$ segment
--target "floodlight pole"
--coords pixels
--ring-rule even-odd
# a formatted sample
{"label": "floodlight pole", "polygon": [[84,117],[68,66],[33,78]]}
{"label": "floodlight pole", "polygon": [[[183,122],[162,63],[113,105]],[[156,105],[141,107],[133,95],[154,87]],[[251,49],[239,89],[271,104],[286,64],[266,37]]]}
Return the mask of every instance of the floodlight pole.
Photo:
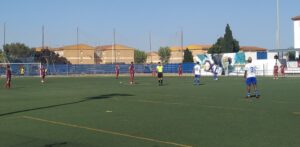
{"label": "floodlight pole", "polygon": [[113,43],[114,57],[114,62],[116,65],[116,30],[114,27],[113,34]]}
{"label": "floodlight pole", "polygon": [[78,55],[78,65],[80,62],[80,58],[79,55],[80,57],[79,53],[80,55],[79,50],[79,27],[77,27],[76,32],[76,47]]}
{"label": "floodlight pole", "polygon": [[152,63],[152,40],[151,31],[149,34],[149,43],[150,51],[150,55],[151,65]]}
{"label": "floodlight pole", "polygon": [[45,36],[44,31],[44,24],[42,27],[42,50],[46,49],[45,48],[44,43],[44,34]]}
{"label": "floodlight pole", "polygon": [[4,37],[3,44],[3,50],[5,45],[6,45],[6,24],[5,22],[3,28],[4,26],[4,32],[3,33]]}
{"label": "floodlight pole", "polygon": [[183,28],[181,28],[181,49],[182,57],[182,61],[180,62],[183,62],[184,58],[184,54],[183,43],[184,39],[183,41]]}
{"label": "floodlight pole", "polygon": [[280,49],[280,23],[279,8],[279,0],[277,0],[276,9],[276,42],[275,47],[276,49]]}
{"label": "floodlight pole", "polygon": [[181,51],[182,53],[184,49],[183,48],[183,28],[181,28]]}

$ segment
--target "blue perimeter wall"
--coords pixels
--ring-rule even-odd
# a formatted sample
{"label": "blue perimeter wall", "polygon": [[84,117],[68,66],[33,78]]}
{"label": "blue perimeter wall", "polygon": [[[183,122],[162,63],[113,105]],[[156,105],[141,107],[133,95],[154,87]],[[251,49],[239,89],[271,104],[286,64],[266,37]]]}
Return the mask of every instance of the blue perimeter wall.
{"label": "blue perimeter wall", "polygon": [[[62,75],[83,74],[110,74],[115,73],[115,65],[113,64],[106,64],[84,65],[79,65],[71,64],[73,65],[67,64],[56,65],[49,64],[48,66],[44,65],[47,70],[47,74],[50,75]],[[135,64],[135,72],[138,73],[151,73],[153,69],[156,69],[157,64]],[[25,69],[25,76],[30,76],[39,75],[40,73],[39,66],[37,65],[23,65]],[[164,73],[177,73],[178,71],[178,64],[165,64],[164,67]],[[193,69],[194,63],[184,63],[182,64],[183,72],[186,73],[192,73]],[[20,75],[20,68],[22,65],[11,64],[11,68],[13,76],[14,75]],[[129,64],[119,64],[120,68],[120,73],[128,73]],[[0,68],[0,75],[5,75],[5,67],[3,66],[1,67]]]}
{"label": "blue perimeter wall", "polygon": [[[65,74],[108,74],[115,73],[115,65],[113,64],[100,64],[98,65],[48,65],[47,69],[48,74],[67,75]],[[153,69],[156,69],[157,64],[135,64],[135,72],[138,73],[151,73]],[[178,71],[178,64],[165,64],[164,67],[164,73],[177,73]],[[191,73],[193,70],[194,63],[184,63],[185,64],[182,64],[184,74],[185,73]],[[128,73],[129,71],[129,64],[121,64],[119,65],[120,69],[120,73]]]}

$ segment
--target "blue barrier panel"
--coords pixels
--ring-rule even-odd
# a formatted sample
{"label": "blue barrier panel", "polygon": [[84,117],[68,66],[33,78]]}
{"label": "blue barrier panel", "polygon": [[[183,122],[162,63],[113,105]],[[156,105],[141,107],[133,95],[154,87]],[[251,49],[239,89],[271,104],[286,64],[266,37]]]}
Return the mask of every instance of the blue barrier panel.
{"label": "blue barrier panel", "polygon": [[[53,75],[59,75],[80,74],[110,74],[115,73],[115,65],[113,64],[104,64],[84,65],[80,65],[72,64],[74,65],[60,64],[52,64],[54,65],[49,65],[45,68],[47,68],[47,73]],[[151,73],[153,68],[156,68],[157,64],[135,64],[135,72],[138,73]],[[178,64],[165,64],[164,67],[164,73],[177,73],[178,71]],[[182,65],[183,73],[192,73],[193,69],[194,63],[183,63]],[[120,69],[120,73],[128,73],[129,71],[129,64],[121,64],[119,65]]]}

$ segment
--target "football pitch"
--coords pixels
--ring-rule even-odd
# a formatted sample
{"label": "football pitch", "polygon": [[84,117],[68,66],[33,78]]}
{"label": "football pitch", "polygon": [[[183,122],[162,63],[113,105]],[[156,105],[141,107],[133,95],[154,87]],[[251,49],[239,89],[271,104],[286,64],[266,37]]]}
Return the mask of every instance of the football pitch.
{"label": "football pitch", "polygon": [[[261,95],[260,99],[253,98],[246,99],[244,79],[240,77],[221,77],[218,82],[209,77],[202,77],[200,86],[193,85],[193,77],[165,77],[165,85],[160,87],[154,77],[137,77],[134,85],[128,84],[128,77],[122,77],[117,80],[112,77],[53,77],[47,78],[45,84],[40,83],[40,78],[14,78],[12,84],[13,88],[9,90],[2,88],[0,90],[0,146],[18,147],[16,146],[29,147],[140,147],[271,147],[300,147],[300,78],[287,78],[274,80],[270,77],[258,77],[258,83],[259,91]],[[3,77],[0,82],[4,83]]]}

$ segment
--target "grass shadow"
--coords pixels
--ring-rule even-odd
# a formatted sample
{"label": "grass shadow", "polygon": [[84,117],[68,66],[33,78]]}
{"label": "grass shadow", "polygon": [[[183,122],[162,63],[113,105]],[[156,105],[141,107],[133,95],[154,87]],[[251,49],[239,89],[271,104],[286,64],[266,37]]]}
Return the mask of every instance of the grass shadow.
{"label": "grass shadow", "polygon": [[70,105],[76,104],[88,101],[95,100],[106,99],[115,97],[119,96],[123,97],[132,96],[134,95],[128,94],[112,93],[113,94],[98,95],[100,96],[87,97],[81,100],[70,102],[59,104],[52,105],[39,107],[35,108],[31,108],[22,110],[19,110],[11,112],[4,113],[0,114],[0,117],[7,116],[7,115],[11,115],[19,113],[27,112],[36,110],[40,110],[45,109],[58,107]]}

